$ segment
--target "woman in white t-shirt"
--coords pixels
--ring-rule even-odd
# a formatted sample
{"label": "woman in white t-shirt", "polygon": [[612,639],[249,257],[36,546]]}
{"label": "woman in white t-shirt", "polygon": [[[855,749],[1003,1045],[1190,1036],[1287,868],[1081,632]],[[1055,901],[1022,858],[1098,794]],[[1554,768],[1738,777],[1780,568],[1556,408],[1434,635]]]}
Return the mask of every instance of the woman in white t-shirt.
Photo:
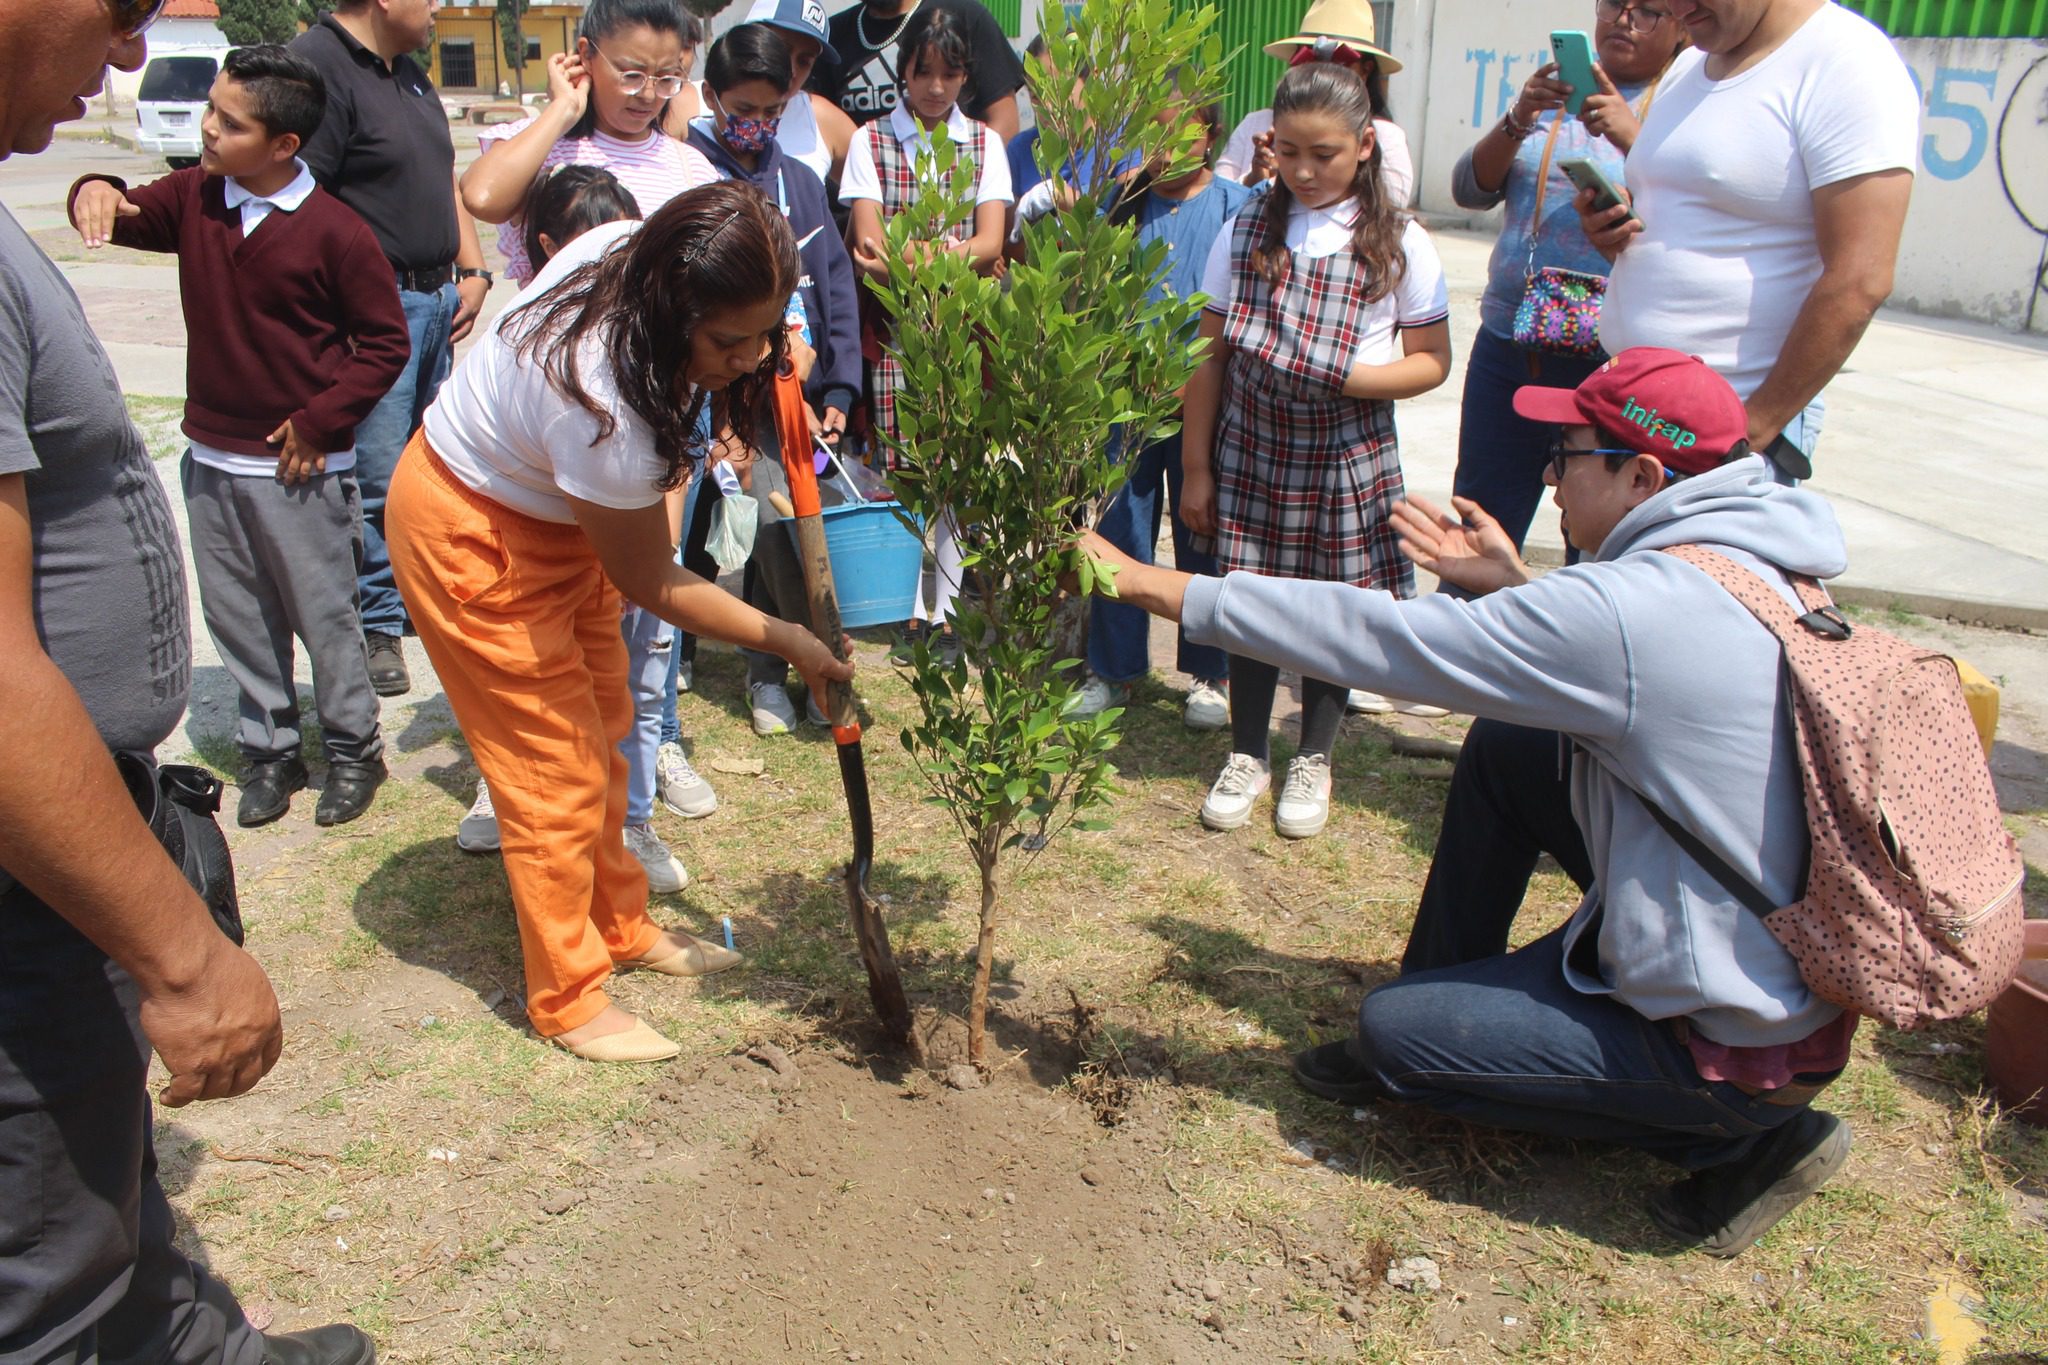
{"label": "woman in white t-shirt", "polygon": [[[1184,411],[1182,520],[1197,535],[1213,535],[1218,568],[1413,593],[1413,568],[1401,552],[1389,512],[1404,493],[1392,405],[1440,386],[1450,370],[1448,298],[1440,263],[1426,231],[1394,210],[1383,187],[1367,86],[1355,72],[1328,62],[1291,69],[1276,91],[1274,141],[1278,171],[1264,200],[1247,206],[1211,249],[1201,289],[1210,298],[1199,327],[1210,348],[1188,386]],[[1278,676],[1274,666],[1245,656],[1230,657],[1232,752],[1201,810],[1201,821],[1215,830],[1241,828],[1270,782],[1269,725]],[[1301,739],[1275,810],[1278,833],[1299,839],[1319,833],[1327,820],[1332,749],[1348,692],[1335,682],[1304,678]]]}
{"label": "woman in white t-shirt", "polygon": [[705,457],[696,419],[715,392],[731,424],[750,430],[790,349],[783,311],[801,273],[795,240],[779,211],[749,186],[722,182],[680,196],[647,220],[596,227],[566,246],[538,274],[524,299],[495,321],[442,389],[394,476],[387,513],[394,574],[463,733],[492,791],[525,963],[528,1014],[538,1032],[590,1060],[654,1061],[676,1054],[675,1044],[609,1002],[602,986],[615,968],[637,966],[672,975],[701,975],[737,964],[738,954],[658,925],[647,915],[647,876],[624,845],[627,765],[617,746],[633,722],[620,620],[622,597],[698,635],[783,655],[814,689],[851,674],[811,632],[765,615],[677,565],[666,491],[684,485]]}
{"label": "woman in white t-shirt", "polygon": [[652,214],[674,196],[718,178],[703,155],[663,133],[663,115],[688,87],[686,76],[702,26],[671,0],[594,0],[585,11],[574,52],[556,54],[548,59],[549,104],[520,122],[485,129],[478,139],[482,154],[461,176],[463,203],[478,220],[500,225],[499,243],[509,277],[523,284],[535,274],[524,245],[523,210],[531,188],[547,170],[562,164],[593,165],[610,171],[630,192],[644,214]]}

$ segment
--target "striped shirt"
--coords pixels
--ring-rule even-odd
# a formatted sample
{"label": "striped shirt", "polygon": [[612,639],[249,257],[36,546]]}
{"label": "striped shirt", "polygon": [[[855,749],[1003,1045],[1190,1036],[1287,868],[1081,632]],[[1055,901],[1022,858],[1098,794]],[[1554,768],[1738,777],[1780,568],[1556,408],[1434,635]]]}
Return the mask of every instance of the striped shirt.
{"label": "striped shirt", "polygon": [[[609,170],[633,196],[644,216],[650,216],[678,194],[718,180],[717,174],[703,154],[655,128],[638,142],[626,142],[596,130],[586,137],[560,139],[542,161],[542,173],[562,165],[590,165]],[[499,226],[498,243],[509,277],[523,285],[535,275],[535,267],[527,260],[523,213]],[[478,137],[482,151],[527,129],[534,121],[532,116],[515,123],[490,127]]]}

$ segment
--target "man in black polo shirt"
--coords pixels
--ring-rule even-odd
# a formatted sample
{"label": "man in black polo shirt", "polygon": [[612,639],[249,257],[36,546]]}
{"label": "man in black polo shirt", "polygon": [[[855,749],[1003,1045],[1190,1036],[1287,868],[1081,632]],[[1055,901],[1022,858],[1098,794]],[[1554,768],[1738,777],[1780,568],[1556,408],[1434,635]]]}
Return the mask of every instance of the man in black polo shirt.
{"label": "man in black polo shirt", "polygon": [[[0,1099],[0,1362],[152,1362],[162,1365],[372,1365],[371,1341],[349,1325],[268,1337],[250,1326],[231,1291],[177,1248],[172,1213],[157,1175],[147,1079],[152,1048],[165,1064],[165,1105],[245,1093],[277,1060],[282,1041],[278,1004],[261,966],[228,939],[141,816],[110,750],[127,753],[132,771],[177,728],[190,685],[190,610],[171,505],[124,405],[116,376],[67,281],[5,208],[0,208],[0,753]],[[147,56],[142,34],[162,0],[0,0],[0,158],[37,153],[101,91],[108,64],[134,72]]]}
{"label": "man in black polo shirt", "polygon": [[410,54],[428,43],[437,0],[344,0],[292,43],[292,50],[319,68],[327,86],[327,115],[300,153],[319,183],[369,222],[396,274],[412,342],[412,359],[379,406],[357,429],[357,477],[365,525],[358,591],[373,686],[381,696],[402,695],[411,686],[400,644],[407,618],[391,572],[382,530],[386,489],[399,457],[452,365],[452,346],[470,330],[491,284],[473,222],[455,191],[453,145],[445,113],[430,80]]}
{"label": "man in black polo shirt", "polygon": [[816,68],[809,88],[837,102],[858,127],[890,113],[898,101],[899,75],[895,68],[897,53],[911,26],[936,9],[954,10],[972,44],[973,70],[960,95],[959,106],[967,116],[990,125],[1006,142],[1020,130],[1017,92],[1026,82],[1022,65],[1000,26],[979,0],[863,0],[831,18],[828,43],[841,59],[836,66],[822,63]]}

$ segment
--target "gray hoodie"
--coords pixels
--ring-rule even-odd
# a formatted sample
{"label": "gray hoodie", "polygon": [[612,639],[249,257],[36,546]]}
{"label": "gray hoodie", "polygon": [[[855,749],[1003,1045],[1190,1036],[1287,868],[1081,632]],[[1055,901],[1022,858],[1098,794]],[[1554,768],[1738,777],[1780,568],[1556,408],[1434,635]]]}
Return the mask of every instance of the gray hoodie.
{"label": "gray hoodie", "polygon": [[[1825,579],[1847,567],[1841,532],[1823,497],[1775,483],[1759,456],[1676,483],[1624,516],[1594,559],[1472,601],[1441,594],[1405,601],[1344,585],[1234,574],[1190,583],[1182,612],[1187,636],[1312,676],[1523,725],[1561,730],[1583,751],[1572,760],[1572,805],[1596,878],[1567,929],[1566,978],[1580,992],[1611,995],[1649,1019],[1684,1017],[1707,1038],[1732,1047],[1797,1042],[1840,1013],[1808,991],[1791,958],[1762,925],[1666,834],[1635,793],[1651,797],[1780,905],[1792,900],[1809,844],[1792,725],[1780,693],[1780,646],[1751,614],[1702,572],[1656,549],[1692,542],[1714,548],[1794,595],[1775,565]],[[1597,975],[1585,960],[1571,949],[1589,932],[1597,938]]]}

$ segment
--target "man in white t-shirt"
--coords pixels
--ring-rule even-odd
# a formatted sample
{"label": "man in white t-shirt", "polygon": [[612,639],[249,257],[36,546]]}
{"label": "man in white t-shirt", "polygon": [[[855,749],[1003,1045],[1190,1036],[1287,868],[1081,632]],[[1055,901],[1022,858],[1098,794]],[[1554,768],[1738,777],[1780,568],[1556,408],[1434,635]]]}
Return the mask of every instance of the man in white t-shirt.
{"label": "man in white t-shirt", "polygon": [[1628,159],[1628,190],[1636,217],[1619,207],[1594,212],[1588,191],[1577,202],[1588,236],[1615,265],[1603,310],[1602,341],[1609,353],[1651,344],[1697,355],[1728,379],[1746,403],[1752,448],[1771,451],[1784,472],[1803,478],[1818,432],[1819,394],[1844,363],[1889,292],[1915,166],[1919,100],[1908,71],[1885,35],[1868,21],[1828,0],[1673,0],[1670,7],[1695,45],[1676,59]]}

